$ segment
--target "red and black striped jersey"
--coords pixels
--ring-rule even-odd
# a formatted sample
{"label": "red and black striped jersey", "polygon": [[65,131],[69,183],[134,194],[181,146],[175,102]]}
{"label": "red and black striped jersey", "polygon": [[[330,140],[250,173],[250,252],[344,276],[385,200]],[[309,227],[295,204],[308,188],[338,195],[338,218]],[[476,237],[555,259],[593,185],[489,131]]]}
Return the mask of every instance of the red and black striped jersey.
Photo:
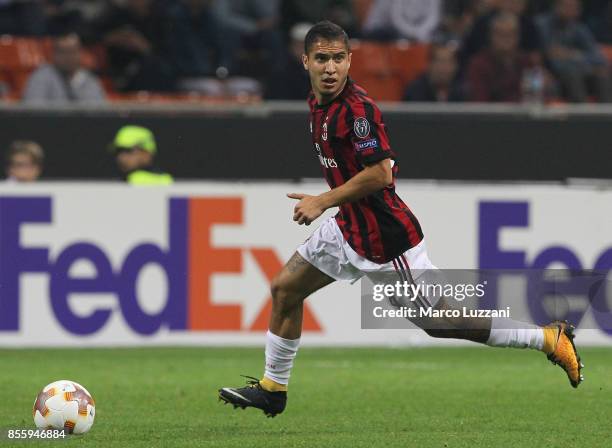
{"label": "red and black striped jersey", "polygon": [[344,184],[367,166],[388,158],[393,160],[393,183],[385,188],[355,202],[341,205],[335,218],[347,242],[360,255],[372,261],[380,264],[388,262],[418,244],[423,238],[422,230],[416,217],[395,191],[395,181],[399,168],[396,155],[391,149],[386,127],[383,121],[381,112],[365,90],[349,79],[342,93],[330,103],[319,106],[312,92],[308,101],[311,113],[310,126],[315,153],[322,167],[325,178],[332,189]]}

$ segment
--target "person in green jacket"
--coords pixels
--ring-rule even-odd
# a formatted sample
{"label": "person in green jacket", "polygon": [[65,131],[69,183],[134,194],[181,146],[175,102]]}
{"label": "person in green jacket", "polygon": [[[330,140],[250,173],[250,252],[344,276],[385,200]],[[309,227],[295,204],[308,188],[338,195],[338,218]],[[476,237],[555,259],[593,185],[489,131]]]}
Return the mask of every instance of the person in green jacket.
{"label": "person in green jacket", "polygon": [[162,171],[155,167],[154,161],[157,150],[157,145],[153,134],[149,129],[139,126],[129,125],[123,127],[118,131],[112,144],[111,148],[115,155],[117,164],[120,170],[123,174],[123,178],[130,184],[135,185],[171,185],[174,181],[173,177],[169,174]]}

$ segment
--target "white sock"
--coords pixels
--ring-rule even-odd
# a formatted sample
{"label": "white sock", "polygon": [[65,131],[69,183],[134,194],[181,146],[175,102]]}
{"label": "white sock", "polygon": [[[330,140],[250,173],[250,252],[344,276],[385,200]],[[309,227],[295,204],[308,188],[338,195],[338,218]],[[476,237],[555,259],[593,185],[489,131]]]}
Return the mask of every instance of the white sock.
{"label": "white sock", "polygon": [[291,369],[300,343],[300,339],[291,340],[282,338],[272,333],[268,330],[266,337],[265,359],[266,359],[264,376],[279,384],[287,385],[289,381]]}
{"label": "white sock", "polygon": [[507,318],[492,317],[492,325],[489,338],[486,344],[495,347],[504,347],[527,348],[542,350],[544,343],[544,332],[542,328],[537,326],[517,321]]}

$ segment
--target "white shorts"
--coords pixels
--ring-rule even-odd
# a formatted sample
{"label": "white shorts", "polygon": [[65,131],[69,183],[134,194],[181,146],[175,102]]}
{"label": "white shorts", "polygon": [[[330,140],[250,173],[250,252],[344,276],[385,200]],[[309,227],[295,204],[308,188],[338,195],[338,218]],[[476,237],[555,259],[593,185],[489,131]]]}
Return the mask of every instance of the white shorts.
{"label": "white shorts", "polygon": [[[375,282],[379,281],[381,277],[386,277],[390,274],[396,275],[396,269],[393,262],[382,264],[375,263],[363,257],[355,252],[344,238],[342,233],[334,218],[330,217],[322,223],[318,229],[297,249],[298,253],[307,261],[321,271],[336,280],[355,282],[365,275]],[[424,240],[404,253],[407,262],[414,279],[418,278],[421,272],[438,269],[430,262],[427,252]]]}

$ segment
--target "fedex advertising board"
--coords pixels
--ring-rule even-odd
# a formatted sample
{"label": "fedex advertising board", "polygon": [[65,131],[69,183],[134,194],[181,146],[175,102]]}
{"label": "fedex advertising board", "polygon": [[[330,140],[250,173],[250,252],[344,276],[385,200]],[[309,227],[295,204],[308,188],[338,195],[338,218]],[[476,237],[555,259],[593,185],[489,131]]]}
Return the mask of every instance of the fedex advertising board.
{"label": "fedex advertising board", "polygon": [[[299,227],[291,220],[294,201],[286,198],[288,191],[315,194],[327,188],[321,183],[290,184],[194,183],[172,187],[139,189],[117,184],[44,184],[26,187],[6,185],[0,188],[0,346],[186,345],[261,344],[271,305],[269,282],[314,227]],[[425,231],[430,258],[438,267],[462,269],[521,269],[553,267],[606,270],[612,268],[612,192],[552,186],[433,185],[401,182],[397,188],[419,218]],[[360,329],[359,285],[334,284],[307,299],[304,318],[304,344],[351,345],[442,343],[415,331]],[[591,343],[608,344],[612,338],[595,323],[585,336]],[[585,307],[583,319],[591,319]]]}

